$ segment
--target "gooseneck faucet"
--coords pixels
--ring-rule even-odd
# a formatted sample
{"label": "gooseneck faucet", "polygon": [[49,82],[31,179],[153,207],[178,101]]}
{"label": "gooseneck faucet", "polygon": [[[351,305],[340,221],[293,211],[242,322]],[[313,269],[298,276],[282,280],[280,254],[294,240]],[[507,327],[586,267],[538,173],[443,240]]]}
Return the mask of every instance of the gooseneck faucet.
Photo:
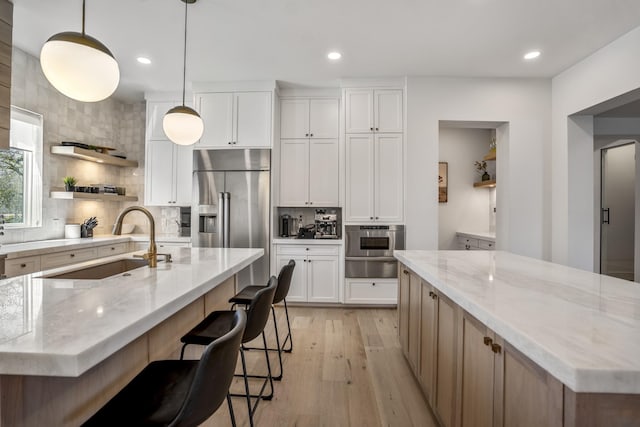
{"label": "gooseneck faucet", "polygon": [[148,251],[143,257],[145,259],[149,261],[149,267],[153,268],[157,267],[157,250],[155,240],[155,222],[153,216],[146,208],[139,206],[132,206],[123,210],[118,216],[112,231],[113,235],[121,235],[122,231],[122,225],[124,217],[131,211],[139,211],[146,215],[149,221],[150,233],[150,239]]}

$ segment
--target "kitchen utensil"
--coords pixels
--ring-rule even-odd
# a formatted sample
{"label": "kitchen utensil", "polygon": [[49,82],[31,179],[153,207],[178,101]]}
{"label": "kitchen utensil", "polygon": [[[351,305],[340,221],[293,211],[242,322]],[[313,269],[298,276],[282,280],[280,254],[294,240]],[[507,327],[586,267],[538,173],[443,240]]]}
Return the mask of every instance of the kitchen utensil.
{"label": "kitchen utensil", "polygon": [[315,224],[309,224],[299,229],[297,237],[299,239],[313,239],[315,235]]}
{"label": "kitchen utensil", "polygon": [[280,216],[280,236],[283,237],[290,237],[292,233],[292,218],[289,214],[284,214]]}

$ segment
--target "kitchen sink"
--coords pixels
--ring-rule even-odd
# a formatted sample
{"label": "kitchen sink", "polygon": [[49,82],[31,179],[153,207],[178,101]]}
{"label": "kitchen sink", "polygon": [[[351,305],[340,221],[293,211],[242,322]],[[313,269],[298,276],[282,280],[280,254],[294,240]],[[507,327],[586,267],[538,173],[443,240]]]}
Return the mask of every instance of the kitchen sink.
{"label": "kitchen sink", "polygon": [[72,279],[81,280],[94,280],[106,278],[148,265],[148,260],[142,259],[135,259],[127,258],[91,266],[84,268],[46,276],[42,276],[42,278]]}

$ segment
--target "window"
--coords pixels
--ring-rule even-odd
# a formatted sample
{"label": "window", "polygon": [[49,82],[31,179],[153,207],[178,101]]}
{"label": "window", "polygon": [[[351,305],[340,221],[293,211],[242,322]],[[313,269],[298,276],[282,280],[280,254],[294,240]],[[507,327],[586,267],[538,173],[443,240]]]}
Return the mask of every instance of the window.
{"label": "window", "polygon": [[4,218],[6,228],[40,227],[42,222],[42,139],[43,120],[41,115],[19,108],[11,106],[10,136],[10,150],[0,150],[0,213]]}

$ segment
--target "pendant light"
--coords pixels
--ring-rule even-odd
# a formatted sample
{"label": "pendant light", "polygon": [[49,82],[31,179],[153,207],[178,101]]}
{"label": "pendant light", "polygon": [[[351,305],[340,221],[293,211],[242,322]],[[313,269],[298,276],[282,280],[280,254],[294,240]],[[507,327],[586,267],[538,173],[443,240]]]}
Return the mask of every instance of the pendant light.
{"label": "pendant light", "polygon": [[108,98],[116,89],[120,79],[120,74],[118,64],[113,55],[106,46],[96,39],[85,33],[85,0],[82,2],[82,33],[72,32],[64,32],[56,34],[49,38],[41,49],[40,58],[41,67],[48,81],[61,93],[73,99],[84,102],[96,102]]}
{"label": "pendant light", "polygon": [[179,0],[185,2],[185,31],[184,40],[183,73],[182,104],[171,109],[166,113],[163,119],[163,129],[168,138],[173,142],[179,145],[191,145],[198,141],[202,136],[204,129],[203,121],[198,113],[193,109],[185,105],[186,58],[187,40],[187,10],[188,4],[196,3],[196,0]]}

